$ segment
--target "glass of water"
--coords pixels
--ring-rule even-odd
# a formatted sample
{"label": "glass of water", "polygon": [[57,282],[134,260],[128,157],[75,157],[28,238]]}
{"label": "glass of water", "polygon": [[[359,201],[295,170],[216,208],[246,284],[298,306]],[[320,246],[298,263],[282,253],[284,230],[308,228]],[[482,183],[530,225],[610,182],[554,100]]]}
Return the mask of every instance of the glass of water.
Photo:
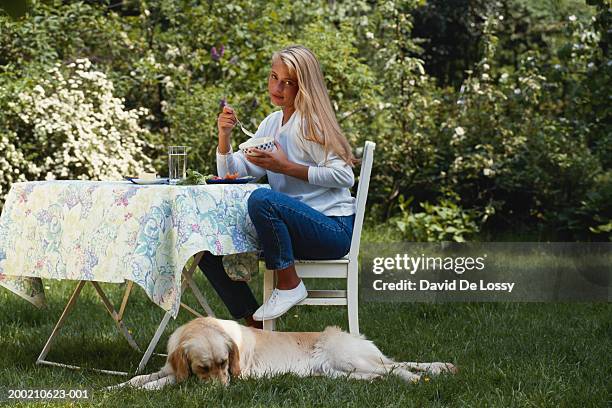
{"label": "glass of water", "polygon": [[169,184],[177,184],[178,182],[186,177],[186,170],[187,146],[169,146],[168,150],[169,170]]}

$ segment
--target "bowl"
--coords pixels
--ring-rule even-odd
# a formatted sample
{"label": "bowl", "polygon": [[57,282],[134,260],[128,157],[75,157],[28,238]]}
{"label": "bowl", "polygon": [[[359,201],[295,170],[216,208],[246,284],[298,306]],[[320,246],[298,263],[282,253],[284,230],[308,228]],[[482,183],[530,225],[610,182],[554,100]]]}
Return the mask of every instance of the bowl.
{"label": "bowl", "polygon": [[239,149],[246,155],[255,155],[254,149],[256,148],[260,150],[267,151],[272,151],[275,149],[274,138],[272,137],[259,137],[257,138],[252,138],[245,142],[239,145]]}

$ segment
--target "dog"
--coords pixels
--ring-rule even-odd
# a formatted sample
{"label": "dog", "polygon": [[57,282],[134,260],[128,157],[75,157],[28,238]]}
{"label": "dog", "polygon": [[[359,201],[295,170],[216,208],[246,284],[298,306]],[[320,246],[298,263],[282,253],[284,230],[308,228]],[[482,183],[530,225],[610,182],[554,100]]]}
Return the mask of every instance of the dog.
{"label": "dog", "polygon": [[208,317],[202,317],[193,320],[177,329],[170,337],[167,347],[168,357],[165,365],[156,373],[137,376],[126,382],[107,388],[115,389],[127,386],[144,389],[160,389],[168,385],[182,382],[193,374],[203,381],[216,380],[227,387],[231,378],[263,377],[290,373],[301,377],[319,375],[335,378],[342,377],[365,380],[372,380],[389,374],[396,375],[410,383],[418,382],[422,374],[436,375],[445,372],[456,373],[457,369],[453,364],[437,362],[431,363],[395,362],[384,355],[373,343],[361,335],[352,335],[342,331],[337,327],[328,327],[322,332],[273,332],[243,326],[234,321],[224,320]]}

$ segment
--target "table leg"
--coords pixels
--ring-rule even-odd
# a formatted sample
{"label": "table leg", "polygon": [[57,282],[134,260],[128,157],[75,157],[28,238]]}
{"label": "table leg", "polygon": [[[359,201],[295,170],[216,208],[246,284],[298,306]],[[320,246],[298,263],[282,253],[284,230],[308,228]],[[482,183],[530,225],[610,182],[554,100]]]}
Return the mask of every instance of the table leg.
{"label": "table leg", "polygon": [[155,348],[169,321],[172,316],[168,311],[164,316],[145,352],[140,362],[135,374],[139,374],[143,371]]}
{"label": "table leg", "polygon": [[[75,305],[77,299],[83,287],[89,281],[80,281],[77,285],[36,362],[42,364],[73,369],[81,369],[81,367],[72,365],[53,362],[44,360],[48,353],[52,344],[61,328],[64,324]],[[133,282],[129,281],[126,287],[120,308],[118,314],[115,310],[114,307],[100,286],[98,282],[90,281],[101,299],[106,309],[113,319],[116,325],[133,349],[142,352],[123,323],[122,319],[124,314],[129,296],[133,287]],[[204,253],[198,253],[193,259],[191,266],[183,268],[183,280],[181,284],[181,297],[188,286],[193,291],[199,303],[203,307],[207,314],[214,317],[214,313],[208,304],[204,295],[200,292],[192,278],[193,273]],[[149,344],[140,362],[136,372],[137,374],[143,371],[155,348],[169,321],[172,316],[170,313],[166,313]],[[127,372],[116,371],[91,368],[91,370],[109,374],[120,375],[127,375]],[[194,310],[181,304],[185,308],[197,316],[202,316]]]}
{"label": "table leg", "polygon": [[64,324],[67,317],[73,308],[80,293],[86,281],[79,281],[74,291],[64,309],[60,317],[53,330],[36,362],[38,364],[49,363],[44,360],[48,353],[52,343],[61,328]]}
{"label": "table leg", "polygon": [[199,303],[204,309],[208,316],[215,317],[215,314],[207,302],[205,297],[198,288],[193,280],[191,276],[185,277],[185,278],[189,286]]}
{"label": "table leg", "polygon": [[203,308],[208,316],[215,317],[215,314],[212,309],[207,302],[205,296],[201,292],[193,280],[193,274],[201,259],[203,255],[203,252],[200,252],[193,257],[193,262],[189,269],[185,268],[183,270],[183,277],[187,282],[189,286],[196,298],[199,303]]}
{"label": "table leg", "polygon": [[137,344],[132,337],[128,330],[125,326],[104,292],[103,291],[98,282],[92,281],[90,282],[94,287],[101,298],[103,302],[105,307],[113,319],[117,327],[126,339],[131,347],[137,351],[142,352]]}
{"label": "table leg", "polygon": [[131,293],[131,291],[133,287],[134,282],[128,280],[127,283],[123,298],[118,315],[119,320],[122,320],[127,304],[128,299]]}
{"label": "table leg", "polygon": [[[139,374],[143,371],[155,348],[169,321],[172,316],[170,312],[166,312],[147,348],[140,362],[135,374]],[[183,280],[181,287],[181,298],[188,285],[186,280]]]}
{"label": "table leg", "polygon": [[180,305],[182,307],[186,310],[191,313],[197,318],[202,317],[206,317],[192,308],[185,304],[186,303],[181,302]]}
{"label": "table leg", "polygon": [[[82,289],[87,282],[88,281],[79,281],[73,293],[52,332],[36,362],[38,364],[60,367],[78,370],[83,369],[78,366],[54,362],[45,360],[45,359],[55,338],[66,321],[68,316],[74,307]],[[96,289],[103,300],[107,309],[114,319],[117,315],[102,290],[96,282],[91,282]],[[127,375],[127,372],[90,368],[91,370],[107,374],[118,375]],[[124,329],[127,336],[128,342],[132,339],[131,345],[134,344],[139,351],[138,347],[120,321],[115,320],[119,327]],[[112,310],[113,314],[109,309],[109,305]],[[131,288],[125,291],[131,290]]]}
{"label": "table leg", "polygon": [[[185,267],[184,266],[182,274],[183,278],[181,285],[181,298],[188,285],[194,293],[200,304],[206,311],[209,315],[214,317],[214,313],[208,304],[205,298],[193,281],[192,276],[203,254],[204,253],[198,253],[193,258],[193,262],[189,268]],[[168,323],[172,315],[168,312],[164,316],[148,346],[140,362],[135,374],[140,374],[144,369],[154,351],[161,336],[165,330]],[[199,315],[200,314],[185,305],[181,304],[182,306],[195,315]]]}
{"label": "table leg", "polygon": [[[49,361],[45,361],[43,360],[36,363],[52,366],[71,369],[74,370],[81,370],[83,367],[66,364]],[[125,376],[129,374],[128,372],[109,370],[94,368],[88,368],[86,369],[106,374],[117,375]]]}

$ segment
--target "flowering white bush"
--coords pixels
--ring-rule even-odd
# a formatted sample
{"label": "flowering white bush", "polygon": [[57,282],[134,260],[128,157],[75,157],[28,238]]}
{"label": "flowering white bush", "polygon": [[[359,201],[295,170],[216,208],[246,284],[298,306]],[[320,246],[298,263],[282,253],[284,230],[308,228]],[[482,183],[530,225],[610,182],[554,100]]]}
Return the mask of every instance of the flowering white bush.
{"label": "flowering white bush", "polygon": [[0,136],[0,151],[3,153],[0,156],[0,202],[4,200],[5,195],[12,182],[27,180],[24,170],[28,171],[28,173],[36,173],[40,169],[33,163],[28,163],[23,154],[11,141],[17,138],[15,132],[11,132]]}
{"label": "flowering white bush", "polygon": [[4,153],[0,159],[0,200],[2,200],[12,182],[30,179],[77,179],[116,180],[125,175],[134,175],[151,168],[151,159],[143,153],[149,138],[149,131],[139,125],[139,121],[148,111],[143,108],[127,111],[122,100],[113,95],[113,85],[104,73],[94,70],[89,59],[81,59],[64,67],[57,63],[38,84],[17,94],[15,100],[8,105],[17,117],[15,125],[19,130],[0,137],[0,148]]}

